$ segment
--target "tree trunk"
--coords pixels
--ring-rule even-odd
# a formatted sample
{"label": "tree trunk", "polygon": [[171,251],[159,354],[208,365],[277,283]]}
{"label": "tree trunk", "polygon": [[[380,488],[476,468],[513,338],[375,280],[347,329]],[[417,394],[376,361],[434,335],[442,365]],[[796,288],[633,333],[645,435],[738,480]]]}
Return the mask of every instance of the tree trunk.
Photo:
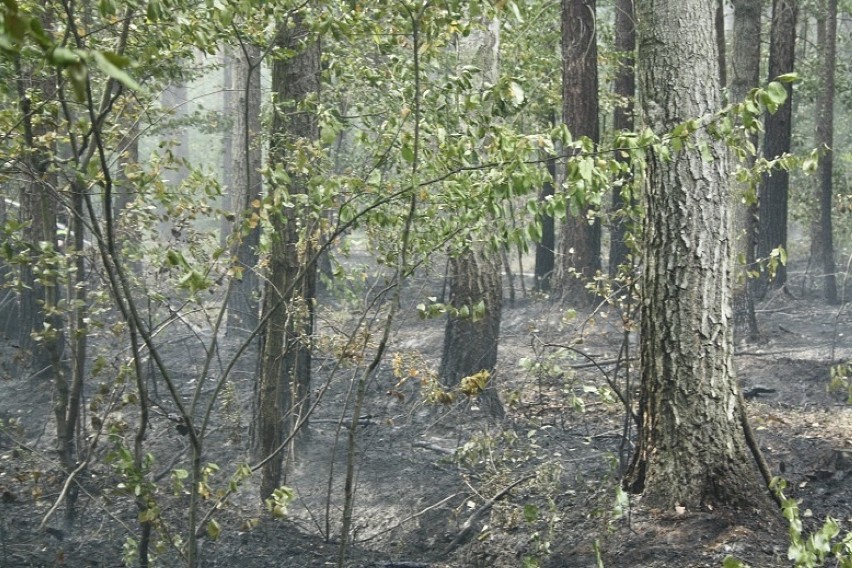
{"label": "tree trunk", "polygon": [[[750,340],[756,340],[759,335],[750,280],[747,272],[755,268],[756,226],[757,206],[753,188],[747,185],[736,184],[733,191],[732,240],[734,244],[734,269],[733,312],[735,332],[741,329]],[[734,0],[734,23],[731,56],[731,76],[730,95],[733,103],[743,102],[751,89],[759,85],[760,52],[761,0]],[[756,158],[752,154],[743,166],[747,168],[753,167]],[[758,140],[755,134],[750,141],[756,149]]]}
{"label": "tree trunk", "polygon": [[[502,310],[502,288],[501,259],[499,251],[490,250],[480,243],[470,245],[460,254],[451,258],[449,284],[450,304],[458,310],[467,310],[469,315],[448,313],[441,364],[441,378],[447,386],[458,387],[464,378],[485,371],[492,377],[495,368]],[[487,28],[468,39],[476,51],[476,62],[483,70],[483,83],[495,83],[498,77],[499,71],[500,21],[495,19],[487,23]],[[480,396],[487,415],[499,419],[505,415],[493,383],[490,379]],[[484,307],[484,312],[479,311],[478,306]]]}
{"label": "tree trunk", "polygon": [[[772,250],[780,247],[787,248],[787,229],[789,173],[781,168],[764,175],[760,185],[758,206],[759,214],[758,248],[757,253],[759,258],[766,259]],[[773,0],[773,17],[771,28],[769,64],[769,80],[774,80],[778,75],[793,72],[797,9],[796,0]],[[767,114],[765,119],[764,156],[767,160],[772,160],[790,151],[792,110],[792,84],[784,83],[788,96],[787,101],[773,114]],[[786,266],[779,266],[773,278],[764,269],[758,282],[756,296],[763,297],[769,287],[781,287],[786,281]]]}
{"label": "tree trunk", "polygon": [[[574,138],[589,137],[595,144],[599,143],[597,50],[596,43],[596,0],[562,0],[562,24],[563,120]],[[560,248],[561,260],[557,283],[562,299],[581,305],[588,305],[592,297],[584,286],[601,267],[600,249],[601,243],[601,231],[600,220],[589,221],[590,206],[584,206],[578,211],[569,211],[563,226]]]}
{"label": "tree trunk", "polygon": [[[615,131],[632,131],[634,127],[633,117],[635,90],[634,55],[636,44],[636,33],[633,0],[617,0],[615,11],[615,48],[620,54],[619,66],[615,77],[614,90],[616,95],[620,100],[614,111],[614,120],[613,125]],[[624,186],[615,185],[612,192],[612,211],[614,215],[610,230],[609,274],[614,277],[618,272],[618,267],[628,262],[629,249],[625,240],[628,220],[625,215],[625,208],[633,204],[627,201],[623,192]],[[625,161],[630,159],[617,151],[615,159]],[[629,178],[625,178],[622,183],[630,184]]]}
{"label": "tree trunk", "polygon": [[823,89],[818,95],[816,139],[818,147],[827,150],[820,163],[818,171],[819,187],[819,229],[821,249],[818,256],[822,258],[823,272],[823,288],[825,300],[830,304],[838,304],[838,297],[835,272],[832,213],[833,189],[832,183],[833,165],[834,108],[837,34],[837,0],[825,0],[824,39],[820,53],[822,60],[822,70],[824,74]]}
{"label": "tree trunk", "polygon": [[[440,374],[445,385],[451,388],[458,388],[463,379],[484,371],[492,378],[496,366],[502,308],[502,282],[499,259],[496,255],[468,249],[456,257],[450,258],[450,305],[457,310],[465,310],[467,315],[449,316],[447,320]],[[485,389],[480,395],[483,406],[490,416],[501,419],[505,412],[490,379]]]}
{"label": "tree trunk", "polygon": [[716,0],[715,19],[715,23],[717,50],[718,64],[720,85],[727,86],[727,69],[726,44],[724,4],[725,0]]}
{"label": "tree trunk", "polygon": [[[262,459],[272,455],[289,438],[289,457],[294,456],[297,428],[303,433],[308,405],[311,370],[311,337],[313,332],[316,265],[313,261],[316,234],[308,205],[283,206],[284,196],[305,195],[308,189],[302,175],[291,170],[287,187],[272,185],[267,190],[277,208],[269,215],[272,226],[269,276],[264,289],[263,315],[267,325],[262,349],[255,448],[256,458]],[[319,92],[320,66],[320,50],[318,41],[312,37],[297,16],[290,26],[279,26],[276,39],[284,53],[294,52],[274,61],[272,71],[272,89],[276,94],[276,110],[273,115],[270,155],[270,168],[288,167],[297,146],[316,142],[319,133],[316,115],[299,106]],[[281,484],[283,457],[280,453],[263,465],[261,479],[261,498],[267,498]]]}
{"label": "tree trunk", "polygon": [[[648,153],[647,179],[643,196],[645,213],[643,232],[645,257],[642,287],[640,432],[639,445],[626,482],[633,492],[642,492],[647,506],[669,509],[679,505],[695,511],[711,507],[764,505],[768,501],[760,485],[758,471],[748,453],[740,419],[738,388],[734,376],[730,314],[730,242],[727,238],[729,195],[727,189],[728,165],[725,144],[698,130],[696,144],[706,144],[715,159],[707,162],[697,148],[687,147],[667,158],[651,148]],[[658,133],[667,132],[684,119],[709,115],[721,106],[714,27],[714,0],[681,0],[677,2],[637,1],[639,29],[638,73],[641,105],[647,125]]]}
{"label": "tree trunk", "polygon": [[[238,224],[244,224],[254,210],[251,203],[262,196],[262,152],[259,140],[261,129],[261,104],[260,49],[254,45],[244,44],[245,52],[241,48],[233,55],[233,88],[237,96],[233,114],[234,120],[231,155],[231,178],[230,193],[232,201],[232,210]],[[236,240],[233,244],[234,255],[239,274],[234,283],[228,299],[228,314],[227,327],[228,333],[249,333],[257,327],[259,320],[259,298],[260,282],[256,269],[258,258],[257,250],[260,240],[260,224],[255,222],[254,227],[245,227],[235,236]]]}
{"label": "tree trunk", "polygon": [[[536,251],[534,273],[534,289],[539,292],[546,293],[550,291],[552,286],[553,274],[555,267],[555,223],[552,215],[544,214],[541,218],[541,231],[542,237],[540,242],[536,244]],[[544,184],[539,195],[539,203],[543,204],[554,195],[554,185],[556,181],[556,158],[549,158],[547,162],[547,167],[552,179]]]}

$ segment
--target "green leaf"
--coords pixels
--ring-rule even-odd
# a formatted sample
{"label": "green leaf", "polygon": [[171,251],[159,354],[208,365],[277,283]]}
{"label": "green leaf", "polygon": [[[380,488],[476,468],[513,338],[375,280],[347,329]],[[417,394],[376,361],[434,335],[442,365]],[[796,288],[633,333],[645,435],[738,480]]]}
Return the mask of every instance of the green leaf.
{"label": "green leaf", "polygon": [[749,568],[748,565],[737,559],[728,555],[723,562],[723,568]]}
{"label": "green leaf", "polygon": [[798,74],[794,72],[783,74],[776,77],[775,80],[782,83],[791,83],[795,82],[799,80]]}
{"label": "green leaf", "polygon": [[414,152],[412,147],[408,144],[403,144],[401,148],[401,152],[403,159],[410,163],[414,162]]}
{"label": "green leaf", "polygon": [[141,86],[107,57],[104,53],[96,51],[92,53],[96,63],[101,70],[110,77],[114,79],[129,89],[137,91],[142,90]]}
{"label": "green leaf", "polygon": [[525,520],[529,523],[531,523],[538,519],[539,515],[539,511],[537,507],[531,504],[524,505],[523,511]]}
{"label": "green leaf", "polygon": [[217,540],[221,533],[221,529],[219,525],[215,519],[211,519],[208,524],[206,530],[208,537],[212,540]]}
{"label": "green leaf", "polygon": [[70,49],[62,47],[56,47],[48,53],[48,60],[53,64],[63,68],[77,63],[81,61],[80,56]]}

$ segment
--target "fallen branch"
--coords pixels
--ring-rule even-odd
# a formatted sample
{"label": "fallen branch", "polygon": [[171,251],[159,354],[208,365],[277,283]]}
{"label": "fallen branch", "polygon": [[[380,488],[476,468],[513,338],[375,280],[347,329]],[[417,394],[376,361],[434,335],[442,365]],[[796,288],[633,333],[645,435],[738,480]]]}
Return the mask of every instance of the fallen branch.
{"label": "fallen branch", "polygon": [[448,555],[469,538],[473,532],[474,524],[487,513],[496,502],[503,497],[514,488],[522,483],[534,478],[537,474],[531,474],[512,483],[490,498],[471,515],[464,524],[460,533],[447,548],[444,554]]}

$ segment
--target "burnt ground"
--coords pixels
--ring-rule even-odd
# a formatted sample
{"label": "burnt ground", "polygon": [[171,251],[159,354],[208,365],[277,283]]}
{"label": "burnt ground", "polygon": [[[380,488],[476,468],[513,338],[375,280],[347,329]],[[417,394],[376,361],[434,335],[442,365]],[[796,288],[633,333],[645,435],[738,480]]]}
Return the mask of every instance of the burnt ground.
{"label": "burnt ground", "polygon": [[[439,293],[433,283],[409,288],[383,364],[368,385],[357,433],[352,541],[342,565],[352,567],[591,567],[685,567],[718,566],[729,553],[756,567],[788,566],[786,526],[776,511],[647,511],[637,497],[617,499],[618,479],[631,447],[624,439],[624,414],[607,386],[607,377],[623,387],[623,369],[612,379],[624,336],[620,314],[613,307],[575,315],[543,298],[522,297],[505,308],[496,381],[508,414],[503,423],[489,422],[471,399],[444,406],[424,403],[441,352],[444,320],[417,318],[416,305]],[[840,520],[844,531],[852,529],[852,409],[845,392],[828,392],[831,361],[852,361],[852,309],[829,307],[799,289],[794,296],[780,292],[758,305],[763,342],[737,345],[737,371],[749,398],[748,414],[771,469],[788,480],[787,494],[799,498],[806,529],[812,530],[828,515]],[[0,387],[0,416],[6,425],[0,436],[0,566],[121,566],[123,546],[137,531],[135,507],[119,486],[122,476],[102,459],[118,439],[130,440],[136,418],[133,405],[115,409],[107,419],[116,437],[98,444],[99,459],[80,476],[79,517],[71,528],[63,526],[61,509],[39,531],[39,527],[65,481],[49,448],[52,429],[49,389],[32,377],[3,375]],[[296,493],[285,518],[277,521],[260,508],[251,479],[215,514],[222,532],[218,540],[203,540],[203,567],[317,567],[337,565],[347,452],[346,427],[352,417],[353,384],[366,363],[354,351],[341,368],[333,368],[356,310],[340,299],[323,304],[319,319],[319,351],[313,385],[324,393],[312,417],[305,449],[292,464],[286,482]],[[213,490],[224,487],[237,464],[247,459],[253,370],[249,364],[237,369],[214,420],[205,460],[220,467],[209,483]],[[173,487],[168,471],[187,467],[186,442],[167,418],[169,404],[155,411],[147,443],[154,458],[151,477],[159,476],[157,496],[164,524],[173,536],[186,530],[186,492]],[[180,383],[190,393],[200,362],[197,332],[188,329],[167,335],[165,352]],[[158,556],[157,566],[181,566],[177,549],[166,546]],[[123,355],[101,344],[110,364],[92,382],[103,381]],[[7,339],[0,352],[5,369],[16,351]],[[87,393],[87,405],[97,397],[94,383]],[[630,356],[636,353],[635,337],[630,337]],[[220,359],[227,360],[227,340]]]}

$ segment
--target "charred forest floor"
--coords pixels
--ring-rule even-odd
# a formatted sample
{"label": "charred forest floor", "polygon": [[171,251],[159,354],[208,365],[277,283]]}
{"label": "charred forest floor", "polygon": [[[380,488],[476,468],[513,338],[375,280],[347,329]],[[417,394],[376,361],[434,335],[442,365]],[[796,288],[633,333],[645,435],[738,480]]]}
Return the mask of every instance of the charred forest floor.
{"label": "charred forest floor", "polygon": [[[441,357],[444,319],[419,319],[416,306],[441,292],[434,279],[408,285],[401,315],[394,326],[387,356],[368,386],[357,430],[352,538],[341,565],[353,568],[558,567],[718,567],[729,554],[755,567],[790,566],[786,525],[778,511],[648,511],[638,497],[618,497],[619,478],[631,451],[632,437],[625,438],[625,416],[607,381],[625,389],[625,366],[616,371],[618,358],[638,356],[635,334],[624,334],[621,313],[610,307],[578,313],[550,300],[520,293],[504,307],[498,367],[494,379],[507,413],[504,421],[489,420],[473,399],[440,406],[423,402]],[[751,423],[773,473],[788,480],[787,495],[799,499],[806,532],[819,526],[828,515],[838,520],[844,532],[852,530],[852,411],[847,392],[829,392],[831,364],[852,361],[852,307],[828,307],[811,291],[793,286],[793,292],[775,292],[758,305],[761,342],[737,342],[736,367],[745,394]],[[72,527],[62,525],[62,509],[38,529],[66,481],[49,446],[53,430],[50,386],[35,378],[4,372],[18,354],[11,340],[0,337],[0,417],[6,425],[0,434],[0,567],[119,567],[125,543],[138,532],[135,505],[120,489],[121,475],[103,460],[112,443],[105,438],[79,481],[78,516]],[[217,540],[202,539],[202,567],[337,567],[353,386],[368,360],[343,352],[346,365],[336,367],[357,310],[340,299],[320,304],[314,386],[322,395],[308,427],[304,448],[290,461],[286,482],[296,492],[285,519],[274,519],[260,507],[253,478],[216,514],[221,533]],[[254,375],[252,363],[238,367],[214,422],[204,461],[219,465],[210,487],[224,487],[238,462],[247,461]],[[151,477],[160,477],[156,496],[164,526],[176,534],[186,531],[186,490],[174,490],[171,469],[188,469],[187,443],[168,418],[168,402],[154,412],[146,446],[154,457]],[[193,391],[199,358],[198,332],[172,335],[164,351],[187,393]],[[117,408],[107,419],[126,426],[129,440],[137,422],[133,405]],[[158,554],[156,566],[182,566],[177,550],[167,547]],[[87,388],[87,406],[97,395],[96,383]],[[638,376],[635,360],[630,368],[633,390]],[[222,359],[234,350],[224,341]],[[369,346],[378,338],[364,335]]]}

